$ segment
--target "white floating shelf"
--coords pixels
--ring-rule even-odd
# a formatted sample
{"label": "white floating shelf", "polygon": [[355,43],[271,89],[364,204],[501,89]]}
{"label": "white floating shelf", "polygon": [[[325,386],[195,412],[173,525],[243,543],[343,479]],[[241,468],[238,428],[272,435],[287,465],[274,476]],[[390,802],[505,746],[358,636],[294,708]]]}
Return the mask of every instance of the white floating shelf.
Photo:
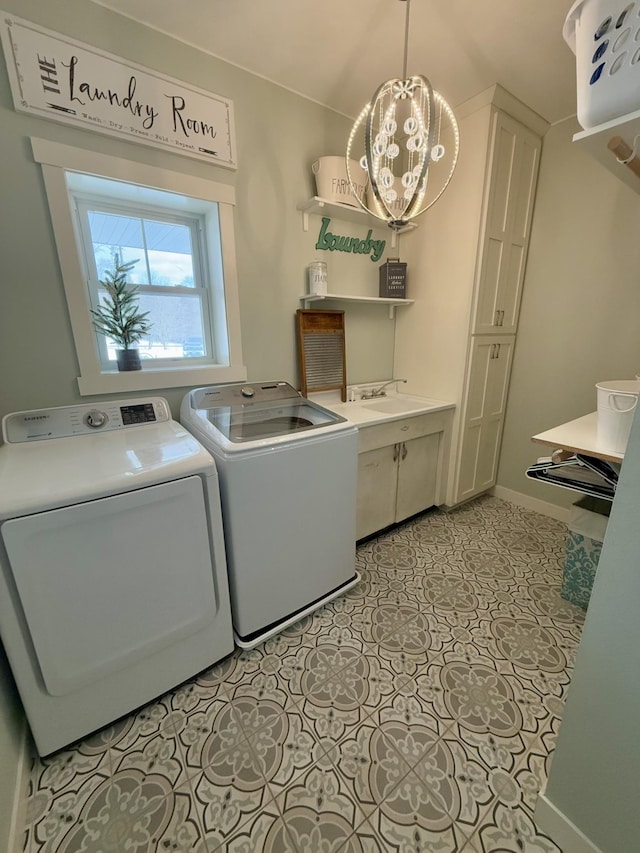
{"label": "white floating shelf", "polygon": [[608,142],[615,137],[620,137],[633,149],[635,136],[640,134],[640,110],[588,129],[584,130],[574,135],[573,140],[597,159],[600,163],[637,193],[640,193],[640,178],[626,165],[619,163],[614,153],[607,148]]}
{"label": "white floating shelf", "polygon": [[312,303],[327,300],[354,302],[385,305],[389,308],[389,318],[393,319],[396,307],[414,304],[414,300],[402,298],[365,297],[326,293],[328,294],[308,294],[300,298],[305,308],[309,308]]}
{"label": "white floating shelf", "polygon": [[[337,202],[332,202],[316,196],[306,202],[299,204],[297,209],[303,213],[303,231],[309,231],[309,215],[312,214],[328,216],[360,224],[365,223],[376,228],[390,228],[384,221],[368,213],[361,208]],[[397,234],[417,228],[417,223],[410,222],[401,229],[390,229],[392,233],[391,240],[391,247],[396,248]]]}

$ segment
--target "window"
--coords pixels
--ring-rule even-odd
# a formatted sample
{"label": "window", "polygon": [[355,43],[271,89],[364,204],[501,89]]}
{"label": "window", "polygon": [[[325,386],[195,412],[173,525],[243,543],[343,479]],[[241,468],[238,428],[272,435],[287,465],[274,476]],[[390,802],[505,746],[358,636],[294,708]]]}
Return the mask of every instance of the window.
{"label": "window", "polygon": [[[66,177],[75,205],[87,276],[91,307],[95,309],[107,294],[100,281],[119,263],[133,263],[134,267],[127,276],[128,281],[138,286],[140,308],[148,313],[151,326],[150,335],[139,343],[141,358],[155,360],[156,365],[184,363],[185,359],[199,359],[199,363],[224,361],[224,354],[218,353],[212,332],[213,324],[205,235],[206,229],[205,216],[174,215],[171,207],[144,207],[117,203],[118,183],[104,182],[114,195],[87,197],[73,191],[75,175]],[[113,371],[116,360],[115,344],[101,335],[97,335],[97,344],[103,369]],[[217,218],[217,211],[213,205],[210,216]]]}
{"label": "window", "polygon": [[[80,394],[148,389],[246,379],[241,359],[232,208],[234,192],[232,187],[39,140],[32,140],[34,155],[42,166],[80,368]],[[141,309],[149,312],[150,332],[139,344],[143,371],[118,374],[114,342],[94,330],[90,313],[106,296],[101,282],[117,263],[135,263],[126,279],[136,285]]]}

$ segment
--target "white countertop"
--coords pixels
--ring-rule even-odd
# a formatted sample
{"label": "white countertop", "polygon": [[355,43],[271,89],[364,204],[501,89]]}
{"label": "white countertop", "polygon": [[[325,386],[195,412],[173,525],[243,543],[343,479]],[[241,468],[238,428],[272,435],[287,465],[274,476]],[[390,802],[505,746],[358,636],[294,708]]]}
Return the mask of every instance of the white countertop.
{"label": "white countertop", "polygon": [[[452,410],[456,407],[454,403],[409,395],[399,394],[392,391],[381,397],[365,401],[358,399],[354,402],[341,402],[340,391],[329,391],[309,394],[309,399],[337,414],[347,419],[357,427],[371,426],[379,424],[440,411]],[[383,408],[386,404],[398,411],[378,411],[370,407],[382,404]]]}
{"label": "white countertop", "polygon": [[550,429],[532,437],[533,441],[539,443],[580,453],[609,461],[621,462],[625,455],[604,448],[598,440],[597,433],[597,412],[593,412],[582,417]]}

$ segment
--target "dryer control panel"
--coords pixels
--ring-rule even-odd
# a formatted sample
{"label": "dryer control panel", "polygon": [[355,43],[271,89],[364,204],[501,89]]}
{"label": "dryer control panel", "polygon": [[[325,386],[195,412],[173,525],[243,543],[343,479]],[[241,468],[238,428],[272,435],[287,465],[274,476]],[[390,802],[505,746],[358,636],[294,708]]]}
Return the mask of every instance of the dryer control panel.
{"label": "dryer control panel", "polygon": [[159,397],[110,401],[100,401],[72,406],[17,412],[4,416],[2,424],[4,442],[15,444],[132,428],[147,424],[159,423],[171,420],[170,410],[167,401]]}

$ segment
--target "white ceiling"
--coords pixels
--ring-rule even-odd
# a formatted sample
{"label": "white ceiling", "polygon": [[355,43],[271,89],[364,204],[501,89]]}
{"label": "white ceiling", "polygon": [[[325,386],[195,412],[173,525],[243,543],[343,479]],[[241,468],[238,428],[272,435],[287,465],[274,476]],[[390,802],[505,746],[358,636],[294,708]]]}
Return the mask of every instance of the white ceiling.
{"label": "white ceiling", "polygon": [[[406,4],[400,0],[181,0],[93,0],[103,5],[282,85],[349,116],[356,116],[380,83],[389,78],[402,75]],[[453,107],[497,82],[553,124],[575,113],[575,58],[561,37],[563,21],[573,0],[410,0],[410,25],[408,72],[425,74]]]}

